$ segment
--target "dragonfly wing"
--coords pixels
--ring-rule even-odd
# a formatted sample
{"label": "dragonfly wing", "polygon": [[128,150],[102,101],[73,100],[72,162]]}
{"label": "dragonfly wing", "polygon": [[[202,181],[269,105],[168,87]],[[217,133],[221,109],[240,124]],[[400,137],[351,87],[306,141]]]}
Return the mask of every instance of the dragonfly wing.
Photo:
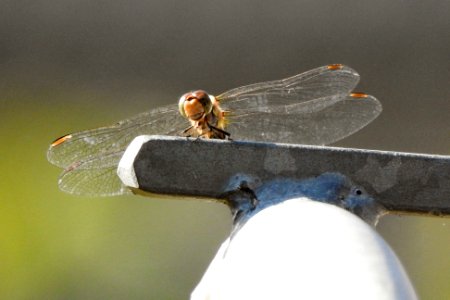
{"label": "dragonfly wing", "polygon": [[322,101],[320,105],[330,105],[334,103],[330,97],[337,101],[345,97],[352,91],[359,81],[359,76],[357,72],[347,66],[341,65],[331,65],[321,67],[284,79],[273,81],[257,83],[230,90],[216,97],[225,108],[231,111],[246,110],[250,110],[269,113],[276,112],[282,113],[286,106],[303,103],[305,105],[318,99],[326,98],[331,101],[326,102]]}
{"label": "dragonfly wing", "polygon": [[[60,176],[58,183],[60,189],[71,194],[87,196],[112,196],[117,195],[130,194],[131,192],[121,181],[117,175],[117,165],[124,152],[122,151],[116,153],[107,155],[102,161],[101,167],[96,160],[91,161],[77,162],[67,168]],[[92,167],[93,163],[96,167]]]}
{"label": "dragonfly wing", "polygon": [[177,135],[188,126],[188,122],[180,116],[176,106],[170,105],[139,114],[131,118],[119,122],[114,125],[80,132],[71,134],[56,140],[50,147],[47,153],[48,160],[53,164],[63,168],[67,168],[74,164],[90,161],[88,165],[92,168],[100,168],[105,164],[110,163],[102,161],[110,154],[123,151],[136,136],[146,134],[158,134]]}
{"label": "dragonfly wing", "polygon": [[65,169],[60,176],[58,184],[61,190],[73,194],[88,196],[109,196],[127,194],[131,192],[123,185],[116,173],[118,164],[127,146],[137,136],[145,134],[159,134],[176,135],[181,133],[188,125],[187,121],[180,116],[176,106],[167,106],[139,114],[131,118],[119,122],[112,126],[89,130],[72,134],[55,141],[50,147],[47,154],[48,160],[52,163]]}
{"label": "dragonfly wing", "polygon": [[[232,138],[246,140],[259,140],[271,142],[292,143],[319,145],[329,144],[342,139],[354,133],[368,124],[380,114],[382,110],[381,104],[377,99],[372,96],[366,95],[362,97],[352,94],[345,97],[338,97],[340,101],[336,101],[334,96],[327,97],[319,99],[314,107],[297,105],[292,106],[288,112],[262,112],[250,110],[244,111],[240,111],[230,116],[230,123],[227,129],[231,134]],[[328,103],[321,106],[320,102]]]}

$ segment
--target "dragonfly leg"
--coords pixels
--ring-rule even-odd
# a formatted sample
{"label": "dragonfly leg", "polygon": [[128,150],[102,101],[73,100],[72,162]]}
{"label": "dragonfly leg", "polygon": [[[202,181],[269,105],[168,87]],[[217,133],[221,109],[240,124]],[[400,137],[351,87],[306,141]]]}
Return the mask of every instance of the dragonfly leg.
{"label": "dragonfly leg", "polygon": [[194,126],[189,126],[188,128],[184,129],[181,133],[183,136],[187,137],[191,137],[192,135],[190,131],[192,131],[193,127]]}
{"label": "dragonfly leg", "polygon": [[216,133],[217,134],[218,132],[221,139],[226,139],[231,140],[230,136],[232,135],[228,132],[214,126],[208,123],[207,124],[208,126],[211,130],[212,131]]}

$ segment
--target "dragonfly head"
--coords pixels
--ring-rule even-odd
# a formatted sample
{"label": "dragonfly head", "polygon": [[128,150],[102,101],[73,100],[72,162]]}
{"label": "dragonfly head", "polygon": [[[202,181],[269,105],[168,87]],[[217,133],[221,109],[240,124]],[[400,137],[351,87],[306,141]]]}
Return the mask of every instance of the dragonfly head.
{"label": "dragonfly head", "polygon": [[212,101],[210,95],[206,92],[202,90],[192,91],[181,96],[179,102],[179,108],[180,114],[186,118],[194,121],[199,120],[203,117],[211,113],[213,106]]}

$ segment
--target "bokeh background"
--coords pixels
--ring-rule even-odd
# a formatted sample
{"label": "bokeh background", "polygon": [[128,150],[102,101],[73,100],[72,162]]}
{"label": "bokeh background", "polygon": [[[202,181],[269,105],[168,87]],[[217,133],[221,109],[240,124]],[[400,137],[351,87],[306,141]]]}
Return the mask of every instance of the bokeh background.
{"label": "bokeh background", "polygon": [[[212,1],[194,0],[144,1],[40,0],[26,1],[0,0],[0,299],[185,299],[199,280],[221,242],[229,233],[231,222],[227,207],[213,202],[159,199],[134,196],[107,198],[85,198],[68,195],[58,191],[57,178],[60,171],[46,161],[46,150],[52,140],[66,133],[105,125],[164,104],[175,103],[180,95],[191,89],[201,88],[217,93],[245,84],[282,78],[330,63],[344,63],[356,69],[363,77],[358,89],[374,95],[385,105],[380,117],[361,131],[339,142],[338,146],[450,155],[450,1],[393,0],[369,1],[365,0],[265,1]],[[422,299],[449,299],[450,293],[450,219],[420,216],[388,216],[381,220],[379,231],[400,257]]]}

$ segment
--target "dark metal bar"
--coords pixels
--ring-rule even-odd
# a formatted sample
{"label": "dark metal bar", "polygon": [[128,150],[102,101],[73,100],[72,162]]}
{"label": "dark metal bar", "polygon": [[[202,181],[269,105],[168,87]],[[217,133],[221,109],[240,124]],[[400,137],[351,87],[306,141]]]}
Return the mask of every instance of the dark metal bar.
{"label": "dark metal bar", "polygon": [[[238,174],[245,174],[259,179],[263,182],[277,178],[290,178],[301,179],[316,176],[326,172],[339,172],[365,188],[380,203],[390,211],[444,215],[450,215],[450,156],[445,156],[343,148],[300,145],[278,144],[255,142],[192,139],[164,136],[148,136],[139,138],[145,143],[134,142],[135,151],[127,150],[126,156],[133,156],[123,160],[119,169],[128,169],[133,171],[139,189],[152,193],[180,195],[199,197],[218,198],[224,193],[231,179]],[[127,162],[132,165],[124,168]]]}

